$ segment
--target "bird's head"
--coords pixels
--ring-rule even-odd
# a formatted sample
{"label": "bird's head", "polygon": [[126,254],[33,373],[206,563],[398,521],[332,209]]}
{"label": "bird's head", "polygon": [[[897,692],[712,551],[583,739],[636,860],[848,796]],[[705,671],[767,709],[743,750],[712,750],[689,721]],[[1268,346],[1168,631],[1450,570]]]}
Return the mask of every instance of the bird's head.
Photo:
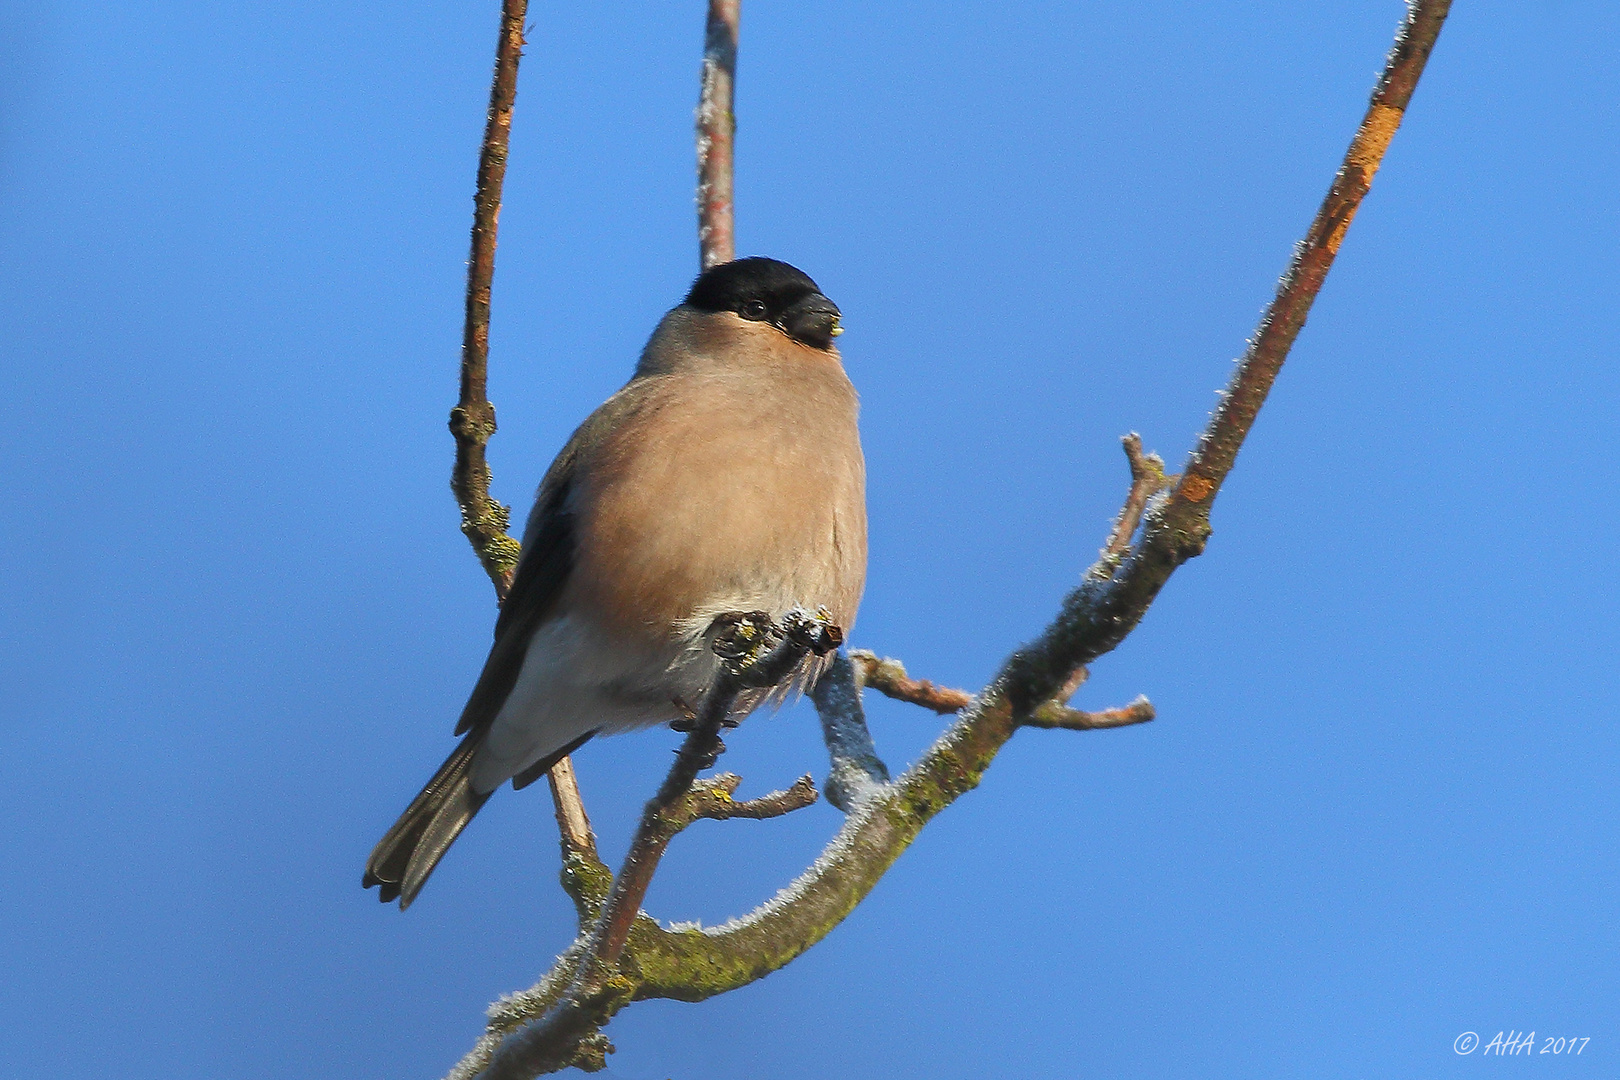
{"label": "bird's head", "polygon": [[839,310],[808,275],[788,264],[770,258],[749,257],[714,266],[699,276],[685,299],[684,305],[708,313],[730,312],[745,320],[768,324],[798,342],[819,349],[830,350],[833,338],[842,333]]}

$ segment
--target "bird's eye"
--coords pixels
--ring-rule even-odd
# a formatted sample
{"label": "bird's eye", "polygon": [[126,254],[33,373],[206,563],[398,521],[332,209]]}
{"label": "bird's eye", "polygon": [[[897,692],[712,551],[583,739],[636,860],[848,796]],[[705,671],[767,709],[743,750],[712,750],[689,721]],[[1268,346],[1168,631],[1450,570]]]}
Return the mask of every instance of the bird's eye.
{"label": "bird's eye", "polygon": [[740,309],[740,313],[743,318],[753,321],[761,321],[767,318],[768,311],[764,301],[755,299],[745,302]]}

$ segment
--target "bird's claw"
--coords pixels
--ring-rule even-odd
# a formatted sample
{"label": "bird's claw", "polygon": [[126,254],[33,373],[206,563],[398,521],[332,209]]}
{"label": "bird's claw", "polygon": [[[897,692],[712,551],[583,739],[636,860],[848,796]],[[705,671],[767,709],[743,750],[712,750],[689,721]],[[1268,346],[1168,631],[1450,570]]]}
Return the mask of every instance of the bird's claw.
{"label": "bird's claw", "polygon": [[780,633],[769,613],[762,611],[725,613],[716,618],[713,624],[715,635],[711,650],[724,661],[751,663],[765,650]]}
{"label": "bird's claw", "polygon": [[796,608],[785,615],[781,627],[783,634],[819,657],[839,647],[844,642],[842,628],[834,622],[830,610],[820,606],[813,615]]}
{"label": "bird's claw", "polygon": [[670,722],[669,727],[674,731],[680,733],[686,733],[696,729],[698,718],[696,713],[682,697],[676,696],[671,701],[680,714],[680,718]]}

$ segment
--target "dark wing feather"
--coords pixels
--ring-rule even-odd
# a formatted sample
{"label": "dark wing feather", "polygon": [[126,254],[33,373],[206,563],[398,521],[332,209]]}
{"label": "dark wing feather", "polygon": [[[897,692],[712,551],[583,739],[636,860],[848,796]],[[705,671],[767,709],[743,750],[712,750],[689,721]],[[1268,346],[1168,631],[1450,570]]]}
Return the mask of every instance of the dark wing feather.
{"label": "dark wing feather", "polygon": [[548,470],[525,528],[522,554],[514,579],[495,626],[495,640],[483,670],[458,723],[456,734],[481,730],[492,723],[516,683],[535,631],[551,617],[573,568],[575,538],[570,504],[577,466],[581,456],[626,417],[641,407],[653,380],[638,377],[603,404],[575,432]]}
{"label": "dark wing feather", "polygon": [[598,729],[593,729],[563,747],[540,759],[530,766],[512,777],[512,786],[514,790],[521,790],[533,783],[548,772],[559,760],[572,754],[597,734]]}
{"label": "dark wing feather", "polygon": [[547,474],[526,530],[522,554],[512,585],[496,623],[495,640],[485,666],[459,720],[455,734],[482,729],[492,723],[516,682],[535,631],[550,617],[568,579],[573,564],[573,527],[567,503],[572,483],[573,447],[572,442]]}
{"label": "dark wing feather", "polygon": [[[534,634],[553,615],[573,568],[575,536],[570,505],[577,461],[615,422],[636,408],[642,396],[636,380],[597,410],[574,434],[543,480],[523,538],[523,551],[514,580],[496,624],[494,645],[455,732],[466,737],[371,853],[362,882],[366,887],[379,886],[383,902],[398,898],[403,911],[411,903],[449,846],[490,796],[473,792],[470,781],[472,763],[494,720],[515,685]],[[518,788],[528,784],[590,737],[590,732],[526,770],[517,779]]]}
{"label": "dark wing feather", "polygon": [[523,555],[497,625],[495,643],[455,733],[466,737],[376,847],[368,860],[363,886],[379,886],[383,903],[398,898],[402,911],[410,905],[443,855],[490,795],[473,792],[470,782],[471,766],[491,724],[516,681],[535,629],[545,621],[565,585],[572,560],[572,529],[567,507],[574,455],[572,443],[548,473],[526,531]]}

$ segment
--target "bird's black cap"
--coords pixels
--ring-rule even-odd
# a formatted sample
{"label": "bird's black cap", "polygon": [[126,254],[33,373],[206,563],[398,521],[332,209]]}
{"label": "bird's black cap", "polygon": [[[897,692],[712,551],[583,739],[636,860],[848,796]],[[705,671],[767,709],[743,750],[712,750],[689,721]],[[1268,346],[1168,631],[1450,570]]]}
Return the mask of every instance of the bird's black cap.
{"label": "bird's black cap", "polygon": [[761,300],[774,307],[780,304],[784,307],[809,295],[820,293],[819,287],[809,276],[787,263],[764,257],[747,257],[712,267],[698,277],[685,299],[687,305],[709,312],[736,311],[748,300]]}
{"label": "bird's black cap", "polygon": [[733,312],[748,320],[769,322],[799,341],[820,348],[829,348],[832,338],[840,333],[838,309],[807,274],[786,263],[765,257],[749,257],[714,266],[698,277],[683,303],[705,312]]}

